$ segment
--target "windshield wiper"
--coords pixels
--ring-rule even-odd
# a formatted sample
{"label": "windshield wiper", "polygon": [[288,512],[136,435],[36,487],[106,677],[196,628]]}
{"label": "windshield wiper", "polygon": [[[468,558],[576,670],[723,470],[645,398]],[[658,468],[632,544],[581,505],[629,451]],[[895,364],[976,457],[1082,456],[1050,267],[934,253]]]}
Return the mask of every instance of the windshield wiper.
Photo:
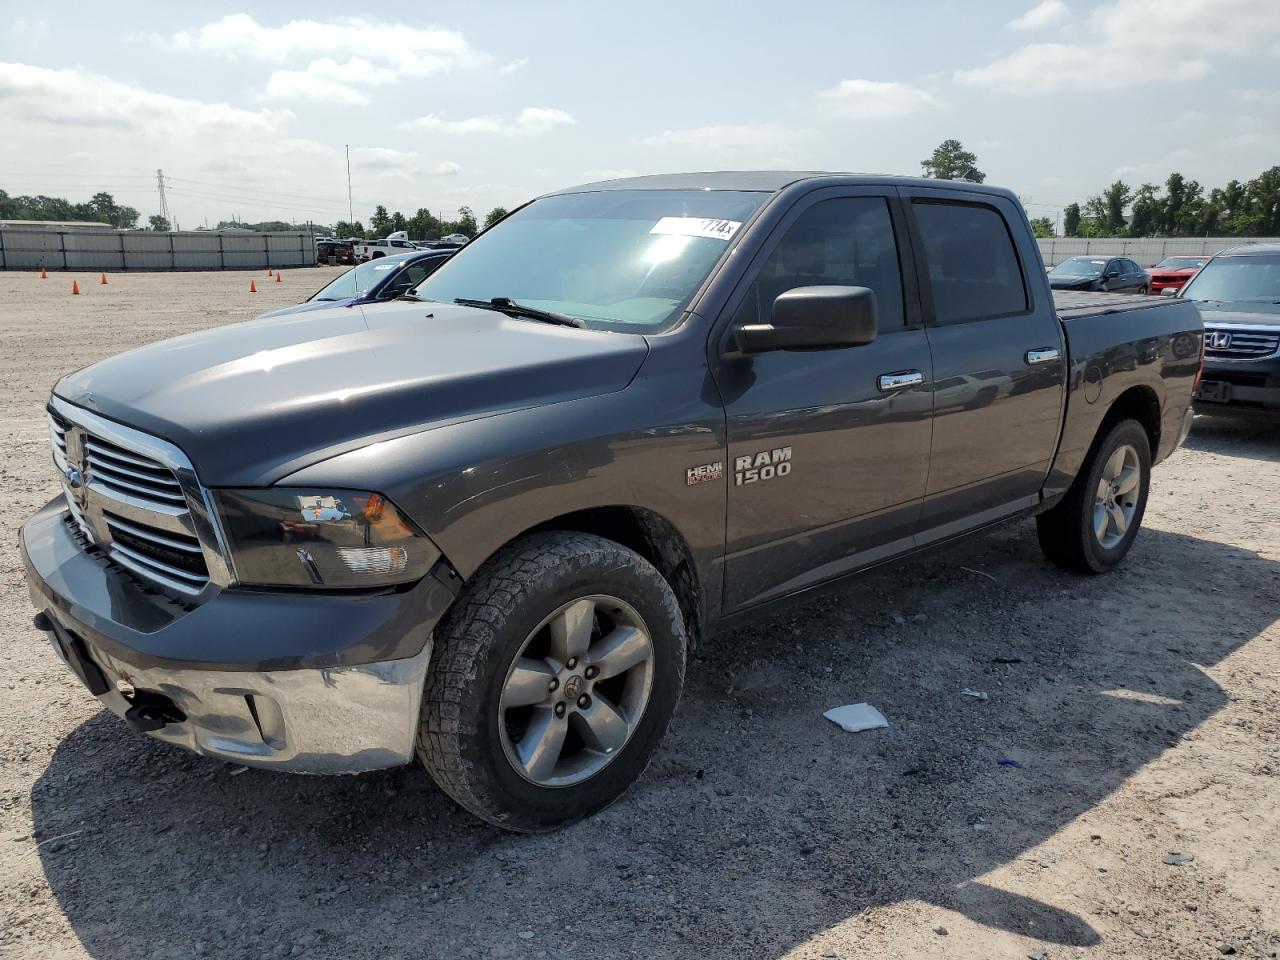
{"label": "windshield wiper", "polygon": [[417,302],[428,302],[423,298],[411,292],[406,292],[393,299],[398,300]]}
{"label": "windshield wiper", "polygon": [[520,304],[507,297],[495,297],[489,300],[455,298],[454,303],[467,306],[494,310],[514,316],[527,318],[557,325],[578,328],[585,328],[585,324],[581,319],[564,314],[542,310]]}

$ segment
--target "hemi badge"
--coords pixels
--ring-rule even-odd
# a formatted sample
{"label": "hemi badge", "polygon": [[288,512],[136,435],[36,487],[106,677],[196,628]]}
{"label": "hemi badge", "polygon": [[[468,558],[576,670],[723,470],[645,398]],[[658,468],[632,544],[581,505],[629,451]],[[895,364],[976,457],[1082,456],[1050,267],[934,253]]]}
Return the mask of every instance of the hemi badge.
{"label": "hemi badge", "polygon": [[689,486],[720,479],[723,475],[723,462],[717,462],[686,468],[686,482]]}

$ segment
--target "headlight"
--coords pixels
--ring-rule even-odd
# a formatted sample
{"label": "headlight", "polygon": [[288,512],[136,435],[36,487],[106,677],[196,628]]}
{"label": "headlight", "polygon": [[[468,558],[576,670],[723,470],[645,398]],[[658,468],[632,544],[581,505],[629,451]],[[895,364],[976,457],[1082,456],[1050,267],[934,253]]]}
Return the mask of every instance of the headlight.
{"label": "headlight", "polygon": [[369,491],[280,488],[215,491],[237,579],[245,585],[320,588],[376,587],[416,581],[426,574],[440,554],[431,541],[384,496]]}

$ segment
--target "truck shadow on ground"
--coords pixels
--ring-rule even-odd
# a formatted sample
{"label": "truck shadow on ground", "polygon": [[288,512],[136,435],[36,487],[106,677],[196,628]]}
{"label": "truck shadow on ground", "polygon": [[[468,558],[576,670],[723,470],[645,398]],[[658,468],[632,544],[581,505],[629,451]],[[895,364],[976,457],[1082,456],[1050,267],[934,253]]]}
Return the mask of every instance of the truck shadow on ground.
{"label": "truck shadow on ground", "polygon": [[[70,734],[33,790],[33,813],[47,880],[78,937],[93,957],[450,957],[777,956],[840,924],[855,937],[869,907],[913,900],[937,903],[985,925],[1055,944],[1089,946],[1103,939],[1065,881],[1044,901],[1001,890],[982,879],[994,869],[1055,870],[1036,846],[1104,801],[1121,783],[1224,706],[1225,692],[1203,671],[1269,626],[1275,612],[1261,598],[1280,594],[1280,566],[1248,551],[1171,532],[1146,530],[1125,567],[1104,578],[1072,578],[1041,561],[1029,524],[1019,524],[944,553],[890,568],[832,594],[702,644],[690,665],[688,691],[672,733],[640,785],[598,817],[550,835],[521,837],[501,833],[461,813],[417,768],[339,779],[316,779],[237,769],[136,736],[105,711]],[[891,719],[888,730],[848,735],[821,718],[822,709],[856,700],[872,702]],[[958,697],[964,686],[988,691],[986,704]],[[1088,840],[1084,840],[1117,850],[1124,836]]]}

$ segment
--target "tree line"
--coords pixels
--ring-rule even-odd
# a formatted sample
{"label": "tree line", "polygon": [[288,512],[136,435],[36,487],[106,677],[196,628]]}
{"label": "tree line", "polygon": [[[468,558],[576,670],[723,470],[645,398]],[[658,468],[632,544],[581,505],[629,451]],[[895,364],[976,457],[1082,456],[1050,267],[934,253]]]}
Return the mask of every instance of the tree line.
{"label": "tree line", "polygon": [[[463,234],[472,238],[481,230],[472,208],[464,205],[458,209],[456,219],[441,219],[425,208],[419,208],[416,213],[407,218],[400,210],[390,214],[384,205],[378,203],[366,229],[361,222],[340,221],[333,226],[332,235],[339,238],[380,238],[394,232],[406,231],[411,239],[420,241],[433,240],[452,234]],[[507,209],[495,206],[484,218],[483,229],[487,228],[507,214]]]}
{"label": "tree line", "polygon": [[13,196],[0,188],[0,220],[33,220],[107,223],[118,229],[133,229],[141,216],[136,208],[118,205],[111,194],[106,192],[97,193],[86,203],[74,203],[64,198],[41,195],[31,196],[23,195]]}
{"label": "tree line", "polygon": [[[424,207],[408,218],[399,211],[390,214],[384,205],[378,204],[367,228],[360,222],[339,221],[334,225],[267,221],[248,223],[236,219],[220,221],[215,229],[247,229],[260,232],[313,230],[317,233],[340,237],[377,238],[399,230],[407,231],[413,240],[434,240],[450,234],[461,233],[473,238],[481,228],[472,209],[466,205],[458,209],[456,219],[439,218]],[[0,188],[0,220],[22,220],[106,223],[117,229],[136,229],[141,216],[136,208],[117,204],[110,192],[98,192],[85,203],[76,203],[61,197],[12,195]],[[170,229],[170,222],[158,214],[148,217],[149,229],[165,232]],[[483,225],[486,229],[507,214],[506,208],[495,207],[484,218]]]}
{"label": "tree line", "polygon": [[1181,237],[1202,236],[1243,237],[1280,236],[1280,166],[1274,166],[1245,183],[1232,179],[1226,185],[1205,191],[1201,184],[1176,172],[1170,174],[1162,187],[1146,182],[1136,189],[1118,179],[1099,194],[1091,197],[1082,205],[1073,202],[1063,210],[1063,232],[1066,237]]}

